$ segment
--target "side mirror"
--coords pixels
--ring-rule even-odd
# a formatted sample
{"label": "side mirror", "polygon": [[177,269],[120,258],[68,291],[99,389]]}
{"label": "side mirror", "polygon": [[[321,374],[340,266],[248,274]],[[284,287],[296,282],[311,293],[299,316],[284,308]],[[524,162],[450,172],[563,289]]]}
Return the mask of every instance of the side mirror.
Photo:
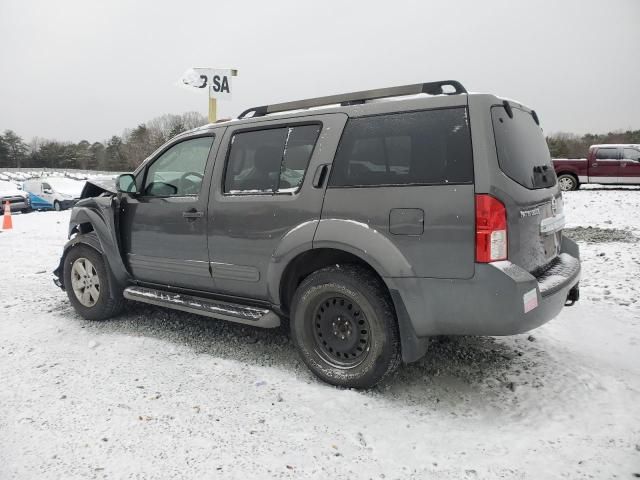
{"label": "side mirror", "polygon": [[131,174],[122,174],[117,178],[116,183],[116,188],[119,193],[137,193],[137,187],[135,181],[135,177]]}
{"label": "side mirror", "polygon": [[43,189],[43,193],[48,194],[53,194],[53,190],[48,188],[44,188],[46,189]]}

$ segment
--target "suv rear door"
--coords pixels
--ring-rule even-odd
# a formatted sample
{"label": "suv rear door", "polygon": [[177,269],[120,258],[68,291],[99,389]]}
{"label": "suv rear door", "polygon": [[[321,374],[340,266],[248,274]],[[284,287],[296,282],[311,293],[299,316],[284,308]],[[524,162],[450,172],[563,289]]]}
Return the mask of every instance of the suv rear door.
{"label": "suv rear door", "polygon": [[[346,120],[346,114],[338,113],[261,120],[227,127],[215,166],[209,204],[208,244],[211,267],[216,292],[262,300],[272,300],[275,296],[268,288],[268,272],[271,263],[279,261],[274,255],[283,238],[294,230],[319,220],[324,194],[324,182],[314,185],[331,163],[339,137]],[[300,246],[299,242],[305,241],[311,246],[315,229],[311,228],[298,232],[297,245],[288,245],[288,251]]]}

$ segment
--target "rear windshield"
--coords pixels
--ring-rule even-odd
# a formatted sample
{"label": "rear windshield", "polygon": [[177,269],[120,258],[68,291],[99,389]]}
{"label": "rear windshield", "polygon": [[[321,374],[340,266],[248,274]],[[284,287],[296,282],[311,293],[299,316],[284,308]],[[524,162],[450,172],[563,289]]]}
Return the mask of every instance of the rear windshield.
{"label": "rear windshield", "polygon": [[491,110],[497,152],[500,169],[509,177],[528,189],[536,189],[552,187],[556,184],[556,177],[547,144],[541,129],[536,123],[532,115],[528,112],[512,106],[513,118],[509,117],[503,106],[494,106]]}

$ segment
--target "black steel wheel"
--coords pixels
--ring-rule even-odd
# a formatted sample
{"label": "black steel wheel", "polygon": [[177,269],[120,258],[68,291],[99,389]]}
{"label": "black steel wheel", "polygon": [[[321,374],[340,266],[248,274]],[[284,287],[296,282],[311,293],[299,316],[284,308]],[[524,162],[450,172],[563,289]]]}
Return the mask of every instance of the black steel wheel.
{"label": "black steel wheel", "polygon": [[341,295],[335,295],[330,294],[320,298],[317,304],[314,315],[315,320],[307,323],[313,330],[313,335],[318,353],[323,357],[326,362],[337,368],[349,368],[357,365],[363,361],[370,348],[370,327],[365,314],[359,305],[351,299]]}
{"label": "black steel wheel", "polygon": [[390,296],[381,280],[369,269],[356,265],[343,265],[324,268],[313,273],[303,280],[295,292],[291,305],[291,327],[292,337],[304,362],[317,377],[333,385],[355,388],[370,388],[394,371],[400,363],[400,345],[397,321]]}

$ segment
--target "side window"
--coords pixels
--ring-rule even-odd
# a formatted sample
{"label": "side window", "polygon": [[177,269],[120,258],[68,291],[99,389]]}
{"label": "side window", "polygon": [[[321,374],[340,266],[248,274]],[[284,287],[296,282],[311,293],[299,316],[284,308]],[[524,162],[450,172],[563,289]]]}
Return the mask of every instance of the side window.
{"label": "side window", "polygon": [[52,189],[50,185],[48,183],[44,183],[44,181],[41,185],[41,189],[44,193],[45,190],[50,190]]}
{"label": "side window", "polygon": [[618,149],[614,148],[599,148],[596,154],[596,158],[598,159],[602,159],[615,160],[619,159],[618,153]]}
{"label": "side window", "polygon": [[212,136],[192,139],[184,141],[173,146],[159,157],[148,167],[143,191],[145,196],[179,196],[198,195],[200,191],[207,159],[214,139]]}
{"label": "side window", "polygon": [[627,159],[635,161],[640,161],[640,150],[625,148],[624,151],[624,158]]}
{"label": "side window", "polygon": [[335,158],[329,186],[345,187],[352,186],[471,183],[473,179],[473,162],[469,127],[465,107],[405,113],[398,113],[350,119],[345,129]]}
{"label": "side window", "polygon": [[224,193],[292,193],[299,190],[320,131],[322,126],[316,124],[245,132],[241,132],[233,135],[226,168],[224,187]]}

